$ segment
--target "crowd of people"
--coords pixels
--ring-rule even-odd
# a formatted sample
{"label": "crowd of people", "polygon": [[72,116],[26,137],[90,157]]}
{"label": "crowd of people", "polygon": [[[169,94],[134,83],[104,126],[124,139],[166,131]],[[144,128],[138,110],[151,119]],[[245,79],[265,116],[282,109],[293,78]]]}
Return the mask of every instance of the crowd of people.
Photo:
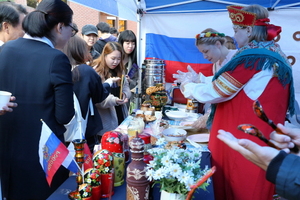
{"label": "crowd of people", "polygon": [[[133,72],[129,70],[136,65],[136,37],[132,31],[129,37],[122,35],[118,42],[118,31],[114,30],[105,22],[101,22],[96,26],[88,24],[82,27],[80,35],[77,25],[72,21],[73,12],[67,4],[60,0],[43,0],[33,12],[27,13],[26,8],[22,5],[11,2],[0,2],[0,39],[1,43],[0,90],[10,91],[13,95],[7,105],[0,109],[0,167],[1,193],[4,199],[45,199],[59,187],[69,177],[69,171],[61,166],[56,173],[50,186],[46,180],[45,174],[39,162],[38,150],[42,127],[41,118],[59,139],[64,142],[65,125],[69,123],[74,115],[73,92],[79,101],[82,116],[87,120],[87,127],[84,135],[91,150],[99,143],[104,132],[115,129],[128,115],[127,103],[131,95],[129,84],[136,85],[138,68]],[[98,42],[103,50],[98,48]],[[129,41],[130,47],[125,46]],[[134,52],[134,56],[130,55]]]}
{"label": "crowd of people", "polygon": [[[74,115],[73,92],[78,99],[83,117],[87,119],[86,138],[91,151],[105,132],[115,129],[127,116],[132,92],[137,85],[139,76],[136,47],[137,38],[133,31],[127,30],[120,32],[105,22],[101,22],[96,25],[88,24],[82,27],[81,34],[77,34],[78,28],[72,20],[73,12],[67,4],[60,0],[43,0],[33,12],[27,13],[25,7],[11,2],[0,2],[0,36],[1,47],[0,60],[0,90],[10,91],[13,95],[8,104],[0,109],[0,174],[2,197],[8,199],[45,199],[52,193],[68,178],[69,172],[64,167],[60,167],[54,177],[51,186],[47,183],[44,172],[39,162],[38,151],[42,125],[39,119],[43,119],[57,137],[64,143],[65,124],[69,123]],[[283,125],[287,111],[294,113],[294,92],[291,66],[279,46],[273,39],[282,31],[279,26],[269,24],[268,11],[259,5],[243,6],[227,6],[233,25],[234,37],[229,37],[211,28],[206,29],[196,35],[195,44],[206,59],[213,63],[214,76],[208,77],[198,74],[189,66],[187,72],[180,72],[173,75],[185,97],[195,99],[200,102],[212,104],[207,122],[210,132],[209,148],[212,156],[212,165],[218,169],[213,177],[215,200],[271,200],[275,193],[292,200],[300,198],[298,178],[300,174],[292,167],[300,165],[300,154],[292,154],[289,149],[295,146],[300,147],[300,130],[287,128]],[[235,129],[241,124],[255,124],[281,151],[268,147],[259,139]],[[279,134],[254,114],[252,106],[255,100],[259,100],[270,117],[284,134]]]}

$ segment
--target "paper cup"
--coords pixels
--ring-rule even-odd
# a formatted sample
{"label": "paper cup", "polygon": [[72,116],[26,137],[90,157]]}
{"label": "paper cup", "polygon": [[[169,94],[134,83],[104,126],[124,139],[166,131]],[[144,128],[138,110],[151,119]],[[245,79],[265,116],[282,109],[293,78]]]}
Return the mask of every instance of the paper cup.
{"label": "paper cup", "polygon": [[0,91],[0,110],[3,110],[3,107],[7,105],[7,104],[10,100],[10,98],[12,94],[9,92],[4,91]]}

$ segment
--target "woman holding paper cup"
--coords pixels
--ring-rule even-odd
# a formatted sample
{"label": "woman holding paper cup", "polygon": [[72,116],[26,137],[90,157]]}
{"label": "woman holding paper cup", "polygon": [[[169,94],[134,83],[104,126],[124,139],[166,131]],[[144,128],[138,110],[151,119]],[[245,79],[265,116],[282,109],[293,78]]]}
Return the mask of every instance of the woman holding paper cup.
{"label": "woman holding paper cup", "polygon": [[96,105],[101,117],[103,125],[103,129],[97,135],[102,135],[106,132],[114,129],[127,117],[128,113],[128,109],[126,105],[131,95],[129,84],[127,80],[124,75],[124,68],[122,60],[123,56],[122,48],[120,44],[116,42],[108,42],[104,47],[102,53],[99,58],[95,60],[93,65],[95,70],[101,77],[103,82],[104,81],[111,77],[120,77],[121,80],[113,84],[111,88],[111,92],[109,96],[102,102]]}
{"label": "woman holding paper cup", "polygon": [[12,102],[10,101],[15,101],[16,99],[13,95],[12,97],[10,92],[2,91],[0,91],[0,115],[4,115],[7,112],[11,112],[13,111],[12,107],[17,107],[17,103]]}
{"label": "woman holding paper cup", "polygon": [[[71,67],[70,63],[66,55],[58,49],[62,49],[69,39],[76,34],[76,30],[73,26],[72,21],[73,12],[67,4],[60,0],[44,0],[37,6],[36,10],[28,14],[25,18],[22,25],[25,32],[24,38],[20,38],[8,42],[2,47],[0,57],[0,90],[8,91],[17,97],[18,108],[11,113],[1,116],[0,123],[0,175],[3,199],[12,199],[16,200],[33,199],[46,199],[69,177],[69,171],[62,166],[58,166],[58,169],[54,175],[50,185],[48,184],[45,172],[40,164],[39,149],[39,143],[42,132],[42,124],[41,119],[46,123],[59,140],[64,141],[63,133],[65,132],[64,124],[68,123],[74,115],[73,90]],[[43,148],[45,158],[48,154],[47,148]],[[56,162],[48,162],[51,164]]]}

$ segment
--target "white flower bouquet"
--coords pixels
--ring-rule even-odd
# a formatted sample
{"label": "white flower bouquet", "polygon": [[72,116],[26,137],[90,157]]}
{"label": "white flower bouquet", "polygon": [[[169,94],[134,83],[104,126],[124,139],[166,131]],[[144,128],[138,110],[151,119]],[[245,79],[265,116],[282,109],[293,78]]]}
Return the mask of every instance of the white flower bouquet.
{"label": "white flower bouquet", "polygon": [[[166,148],[166,144],[164,138],[159,138],[156,143],[158,146],[147,151],[155,158],[147,165],[147,172],[146,174],[151,182],[153,179],[155,183],[160,183],[161,191],[163,190],[170,193],[175,193],[180,194],[187,195],[190,190],[192,185],[195,185],[198,180],[209,170],[207,166],[203,169],[201,169],[200,165],[202,153],[197,149],[195,148],[182,149],[176,146],[175,145],[168,149]],[[210,179],[199,187],[205,190],[208,185],[209,185]]]}

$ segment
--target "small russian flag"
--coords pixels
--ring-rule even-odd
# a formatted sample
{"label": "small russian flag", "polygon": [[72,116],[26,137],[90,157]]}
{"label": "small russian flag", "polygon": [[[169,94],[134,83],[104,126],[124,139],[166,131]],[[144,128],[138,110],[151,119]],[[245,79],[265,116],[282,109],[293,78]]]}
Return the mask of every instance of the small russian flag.
{"label": "small russian flag", "polygon": [[68,150],[66,147],[57,137],[51,130],[47,125],[46,123],[42,121],[43,122],[40,140],[39,143],[39,155],[40,163],[46,175],[46,178],[49,185],[50,186],[54,175],[58,169],[62,164],[68,155]]}

